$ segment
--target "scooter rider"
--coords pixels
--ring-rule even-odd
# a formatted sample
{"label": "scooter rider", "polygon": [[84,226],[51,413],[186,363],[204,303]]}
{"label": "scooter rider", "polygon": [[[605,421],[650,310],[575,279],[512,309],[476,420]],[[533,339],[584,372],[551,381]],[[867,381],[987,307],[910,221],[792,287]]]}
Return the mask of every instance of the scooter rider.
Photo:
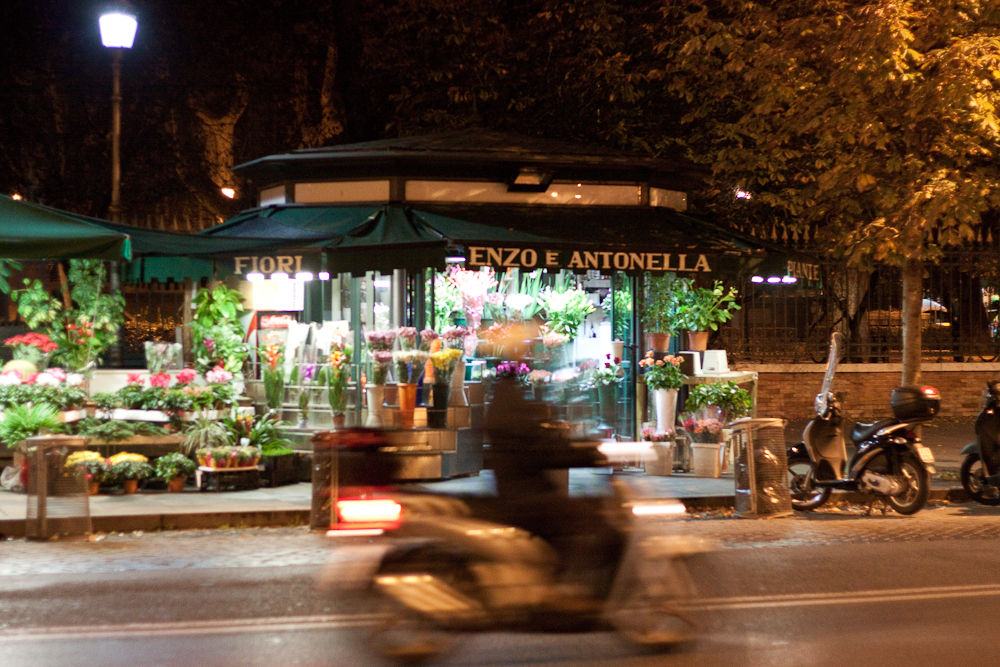
{"label": "scooter rider", "polygon": [[[561,582],[586,589],[587,594],[602,598],[610,587],[612,575],[602,576],[606,572],[613,572],[624,545],[624,537],[606,519],[593,502],[569,497],[568,490],[554,472],[576,467],[590,467],[598,464],[600,456],[595,447],[576,447],[565,435],[565,431],[549,424],[548,406],[538,401],[526,401],[522,389],[512,377],[498,379],[486,417],[486,428],[502,518],[549,542],[561,559]],[[522,346],[515,343],[507,348],[516,364],[520,362]]]}

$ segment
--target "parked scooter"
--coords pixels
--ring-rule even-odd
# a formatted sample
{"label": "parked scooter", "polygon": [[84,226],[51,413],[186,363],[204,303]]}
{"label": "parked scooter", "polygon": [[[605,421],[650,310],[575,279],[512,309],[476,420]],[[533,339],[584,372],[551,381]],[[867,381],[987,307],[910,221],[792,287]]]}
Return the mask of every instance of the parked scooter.
{"label": "parked scooter", "polygon": [[987,384],[982,409],[975,423],[976,440],[965,447],[961,452],[965,456],[961,468],[961,480],[963,486],[973,500],[984,505],[993,506],[1000,505],[1000,380],[989,380]]}
{"label": "parked scooter", "polygon": [[[356,560],[342,553],[338,566],[330,565],[324,577],[338,587],[363,590],[363,599],[376,602],[376,618],[380,619],[367,639],[370,647],[386,658],[406,662],[429,660],[449,648],[458,633],[507,631],[530,632],[581,632],[615,629],[628,639],[647,647],[669,646],[693,638],[697,629],[678,604],[693,597],[695,588],[684,561],[688,555],[707,550],[704,541],[664,535],[662,525],[654,536],[648,526],[657,520],[684,513],[683,505],[675,501],[637,501],[627,499],[618,481],[614,483],[615,493],[603,499],[588,499],[604,504],[628,538],[612,566],[610,586],[603,596],[580,598],[560,574],[560,557],[549,543],[515,525],[483,517],[490,514],[464,500],[436,495],[393,495],[403,509],[401,520],[381,545],[360,546]],[[600,580],[605,572],[576,572]]]}
{"label": "parked scooter", "polygon": [[804,429],[802,442],[788,448],[789,485],[794,509],[804,511],[818,508],[828,500],[832,490],[867,491],[882,499],[897,512],[905,515],[914,514],[924,507],[930,491],[930,476],[935,470],[933,452],[922,444],[912,428],[919,423],[932,419],[940,408],[940,395],[934,387],[901,387],[893,390],[891,401],[894,417],[880,420],[870,424],[856,424],[849,435],[857,450],[849,461],[843,435],[841,407],[831,390],[842,347],[842,334],[834,333],[831,338],[828,362],[821,393],[817,395],[815,404],[817,415]]}

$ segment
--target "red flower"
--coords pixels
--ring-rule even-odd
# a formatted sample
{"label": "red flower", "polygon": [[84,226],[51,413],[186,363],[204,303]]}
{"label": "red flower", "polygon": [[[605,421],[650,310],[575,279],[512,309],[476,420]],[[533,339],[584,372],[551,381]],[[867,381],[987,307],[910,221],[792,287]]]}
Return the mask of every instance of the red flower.
{"label": "red flower", "polygon": [[26,377],[23,381],[24,384],[29,385],[34,385],[37,379],[38,373],[32,373]]}
{"label": "red flower", "polygon": [[167,388],[172,380],[169,375],[165,373],[159,373],[151,376],[149,379],[150,386],[158,388]]}
{"label": "red flower", "polygon": [[127,374],[127,383],[130,385],[139,385],[143,384],[143,378],[141,373],[137,372],[131,372]]}

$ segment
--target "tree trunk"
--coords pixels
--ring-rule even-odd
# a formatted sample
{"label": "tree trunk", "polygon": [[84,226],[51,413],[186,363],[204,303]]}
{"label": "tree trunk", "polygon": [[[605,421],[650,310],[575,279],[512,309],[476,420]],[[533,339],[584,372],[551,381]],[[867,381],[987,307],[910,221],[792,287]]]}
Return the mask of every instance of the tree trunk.
{"label": "tree trunk", "polygon": [[903,341],[902,358],[903,362],[902,385],[909,385],[919,383],[922,352],[922,340],[921,336],[922,324],[921,318],[923,271],[923,263],[921,259],[907,258],[904,263],[902,274],[902,335]]}

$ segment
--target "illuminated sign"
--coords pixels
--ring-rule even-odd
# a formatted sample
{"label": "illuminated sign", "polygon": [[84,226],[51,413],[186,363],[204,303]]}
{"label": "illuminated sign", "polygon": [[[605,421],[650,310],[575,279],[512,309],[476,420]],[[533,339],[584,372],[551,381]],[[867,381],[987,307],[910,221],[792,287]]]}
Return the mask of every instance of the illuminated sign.
{"label": "illuminated sign", "polygon": [[708,256],[704,254],[681,253],[590,251],[571,251],[542,249],[469,246],[468,251],[468,265],[473,266],[492,266],[497,268],[607,270],[665,272],[713,272]]}

